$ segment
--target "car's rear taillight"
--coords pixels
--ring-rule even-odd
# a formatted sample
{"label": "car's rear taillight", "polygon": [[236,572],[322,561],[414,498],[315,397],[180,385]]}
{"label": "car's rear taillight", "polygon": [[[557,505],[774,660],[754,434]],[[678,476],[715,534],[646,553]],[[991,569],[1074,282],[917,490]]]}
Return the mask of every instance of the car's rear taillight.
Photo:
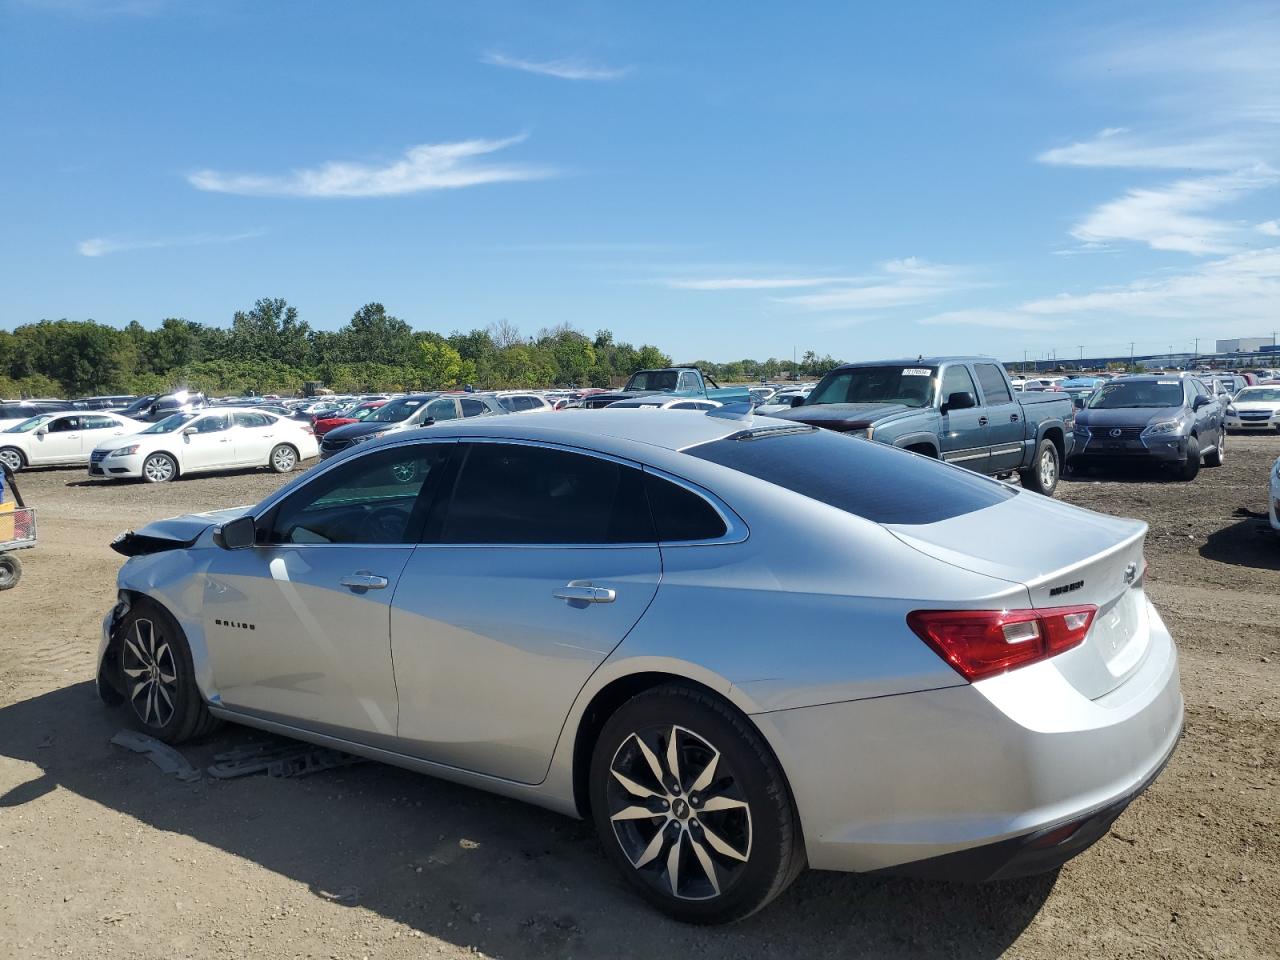
{"label": "car's rear taillight", "polygon": [[1097,609],[1092,604],[1039,610],[987,611],[916,611],[907,616],[908,625],[964,678],[972,682],[1046,659],[1079,645],[1088,633]]}

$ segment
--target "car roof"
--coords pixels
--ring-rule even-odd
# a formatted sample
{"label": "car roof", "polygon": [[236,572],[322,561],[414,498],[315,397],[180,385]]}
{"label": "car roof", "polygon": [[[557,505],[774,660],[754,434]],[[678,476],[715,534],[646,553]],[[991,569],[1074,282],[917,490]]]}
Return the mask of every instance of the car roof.
{"label": "car roof", "polygon": [[473,437],[540,440],[625,455],[628,447],[639,444],[675,451],[749,431],[771,430],[796,431],[797,423],[766,416],[724,415],[723,408],[707,412],[638,408],[565,411],[553,417],[535,417],[508,415],[445,421],[414,431],[392,434],[375,443],[380,444],[424,436]]}

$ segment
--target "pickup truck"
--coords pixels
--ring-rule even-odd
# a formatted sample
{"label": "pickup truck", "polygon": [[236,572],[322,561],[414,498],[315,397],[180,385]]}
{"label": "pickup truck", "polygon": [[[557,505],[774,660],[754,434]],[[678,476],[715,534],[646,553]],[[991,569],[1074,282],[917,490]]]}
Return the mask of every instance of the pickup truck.
{"label": "pickup truck", "polygon": [[660,369],[642,370],[632,374],[623,390],[592,395],[584,398],[577,406],[593,409],[606,407],[616,401],[660,394],[673,397],[685,397],[716,400],[723,404],[751,402],[751,395],[746,387],[723,388],[712,378],[695,367],[674,367]]}
{"label": "pickup truck", "polygon": [[922,358],[846,364],[829,372],[808,396],[773,416],[861,436],[993,476],[1004,477],[1018,473],[1024,487],[1045,495],[1054,494],[1063,464],[1072,453],[1075,407],[1066,393],[1014,393],[1008,374],[998,360],[982,357]]}

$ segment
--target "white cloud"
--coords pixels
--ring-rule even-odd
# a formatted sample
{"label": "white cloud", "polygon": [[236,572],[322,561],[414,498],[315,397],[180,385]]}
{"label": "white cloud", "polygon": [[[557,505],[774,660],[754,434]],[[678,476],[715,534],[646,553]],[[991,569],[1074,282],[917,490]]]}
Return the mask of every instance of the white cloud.
{"label": "white cloud", "polygon": [[508,56],[499,52],[492,51],[487,53],[481,58],[483,62],[491,65],[574,81],[607,81],[619,79],[631,73],[634,69],[630,67],[617,68],[574,58],[565,58],[546,61],[536,61]]}
{"label": "white cloud", "polygon": [[1265,235],[1275,237],[1280,237],[1280,220],[1272,220],[1257,224],[1255,228],[1257,231]]}
{"label": "white cloud", "polygon": [[813,310],[870,310],[919,304],[940,299],[953,293],[979,285],[962,270],[953,266],[932,263],[913,257],[882,263],[880,274],[872,277],[854,278],[844,283],[832,283],[818,292],[777,298],[779,302],[787,303]]}
{"label": "white cloud", "polygon": [[1174,331],[1201,332],[1208,317],[1216,327],[1272,329],[1276,303],[1280,301],[1280,247],[1271,247],[1204,262],[1195,270],[1146,278],[1126,284],[1101,288],[1084,294],[1067,294],[1026,301],[1011,308],[960,310],[937,314],[920,321],[928,325],[982,326],[1036,331],[1081,326],[1111,333],[1120,325],[1131,331],[1139,321],[1156,321],[1162,334],[1174,335]]}
{"label": "white cloud", "polygon": [[1073,237],[1086,243],[1105,243],[1109,241],[1131,241],[1145,243],[1153,249],[1202,255],[1228,253],[1238,249],[1242,225],[1231,221],[1211,218],[1200,214],[1229,204],[1252,192],[1274,185],[1280,178],[1274,169],[1260,165],[1250,169],[1224,175],[1188,179],[1154,188],[1134,188],[1120,198],[1098,206],[1070,231]]}
{"label": "white cloud", "polygon": [[1174,134],[1166,134],[1163,138],[1150,135],[1138,135],[1124,128],[1110,128],[1102,131],[1094,138],[1047,150],[1036,158],[1045,164],[1087,167],[1206,170],[1231,170],[1257,163],[1266,145],[1237,133],[1228,135],[1183,139]]}
{"label": "white cloud", "polygon": [[232,234],[202,234],[178,237],[143,239],[138,238],[98,237],[87,239],[77,244],[77,251],[82,255],[88,257],[98,257],[120,252],[145,249],[155,249],[229,243],[262,236],[268,231],[261,229],[256,229]]}
{"label": "white cloud", "polygon": [[705,279],[666,279],[659,281],[662,285],[671,289],[705,291],[760,290],[800,288],[824,286],[834,283],[853,282],[853,278],[825,277],[722,277]]}
{"label": "white cloud", "polygon": [[254,196],[330,197],[372,197],[401,195],[433,190],[452,189],[491,183],[540,179],[555,175],[552,169],[518,164],[501,165],[472,163],[471,158],[494,153],[524,141],[522,135],[498,140],[475,139],[450,143],[416,145],[409,148],[399,160],[381,165],[338,161],[328,162],[316,168],[296,170],[284,175],[231,174],[210,170],[194,171],[187,180],[199,190]]}

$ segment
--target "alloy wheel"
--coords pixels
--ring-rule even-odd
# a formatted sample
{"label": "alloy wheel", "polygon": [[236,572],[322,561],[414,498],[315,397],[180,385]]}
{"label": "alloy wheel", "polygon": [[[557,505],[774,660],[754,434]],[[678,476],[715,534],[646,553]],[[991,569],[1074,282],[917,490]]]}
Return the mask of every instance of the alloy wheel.
{"label": "alloy wheel", "polygon": [[276,449],[273,455],[273,464],[279,472],[291,472],[294,468],[296,464],[296,458],[292,449],[288,447],[282,446]]}
{"label": "alloy wheel", "polygon": [[11,471],[15,473],[21,470],[23,463],[22,456],[17,451],[10,448],[11,449],[0,450],[0,462],[3,462]]}
{"label": "alloy wheel", "polygon": [[614,834],[625,856],[643,879],[661,893],[683,900],[708,900],[722,895],[743,874],[751,855],[752,831],[751,812],[737,775],[717,748],[699,734],[676,725],[635,730],[621,743],[610,764],[610,778],[606,791],[607,807]]}
{"label": "alloy wheel", "polygon": [[147,460],[143,468],[146,478],[152,482],[166,482],[172,479],[174,472],[174,464],[166,457],[157,456]]}
{"label": "alloy wheel", "polygon": [[1058,469],[1056,456],[1051,450],[1047,450],[1041,455],[1040,468],[1040,480],[1042,489],[1051,490],[1056,482]]}
{"label": "alloy wheel", "polygon": [[159,728],[166,726],[173,717],[177,693],[177,669],[172,647],[164,637],[158,633],[152,620],[140,618],[135,620],[129,635],[125,637],[122,668],[128,681],[130,702],[135,713],[146,725]]}

